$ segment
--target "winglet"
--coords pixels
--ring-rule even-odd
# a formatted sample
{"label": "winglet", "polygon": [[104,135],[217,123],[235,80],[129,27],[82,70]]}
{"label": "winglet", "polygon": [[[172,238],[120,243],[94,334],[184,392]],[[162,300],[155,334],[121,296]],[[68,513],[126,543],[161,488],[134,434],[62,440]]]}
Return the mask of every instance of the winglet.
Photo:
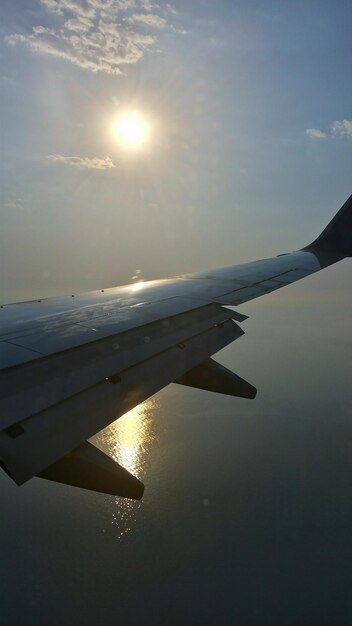
{"label": "winglet", "polygon": [[303,249],[315,252],[324,252],[337,253],[346,256],[352,256],[352,194],[322,232],[314,241]]}

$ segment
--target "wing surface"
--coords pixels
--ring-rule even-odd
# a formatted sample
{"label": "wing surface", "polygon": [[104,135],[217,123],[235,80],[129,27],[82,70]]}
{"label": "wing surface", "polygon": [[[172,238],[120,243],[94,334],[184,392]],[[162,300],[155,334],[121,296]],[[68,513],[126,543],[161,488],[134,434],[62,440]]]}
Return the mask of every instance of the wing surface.
{"label": "wing surface", "polygon": [[247,317],[224,306],[236,306],[299,280],[351,254],[351,235],[344,232],[350,228],[352,209],[352,195],[316,241],[302,250],[255,262],[162,280],[140,283],[72,296],[2,306],[0,310],[0,455],[3,468],[19,484],[37,475],[85,487],[132,497],[141,497],[141,487],[121,468],[117,468],[118,481],[111,487],[112,461],[86,444],[87,439],[129,410],[173,381],[214,391],[253,398],[256,389],[210,359],[213,354],[244,333],[238,324]]}

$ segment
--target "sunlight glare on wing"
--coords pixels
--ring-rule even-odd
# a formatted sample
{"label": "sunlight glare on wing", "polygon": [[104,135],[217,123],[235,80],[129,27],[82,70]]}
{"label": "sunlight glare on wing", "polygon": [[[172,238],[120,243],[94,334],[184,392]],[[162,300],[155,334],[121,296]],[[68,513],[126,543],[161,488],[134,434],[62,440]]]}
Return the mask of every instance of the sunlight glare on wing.
{"label": "sunlight glare on wing", "polygon": [[144,281],[143,280],[139,280],[139,281],[134,283],[129,286],[131,291],[133,292],[140,291],[145,285]]}

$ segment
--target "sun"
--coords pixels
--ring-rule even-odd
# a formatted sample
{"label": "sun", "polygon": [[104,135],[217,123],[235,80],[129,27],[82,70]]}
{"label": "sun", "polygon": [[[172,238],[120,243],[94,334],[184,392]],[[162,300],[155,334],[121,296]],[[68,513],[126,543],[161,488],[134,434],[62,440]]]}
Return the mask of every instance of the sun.
{"label": "sun", "polygon": [[139,112],[132,111],[121,114],[117,119],[114,126],[114,132],[116,137],[121,144],[122,145],[128,148],[138,148],[143,146],[148,140],[150,136],[150,127],[147,121]]}

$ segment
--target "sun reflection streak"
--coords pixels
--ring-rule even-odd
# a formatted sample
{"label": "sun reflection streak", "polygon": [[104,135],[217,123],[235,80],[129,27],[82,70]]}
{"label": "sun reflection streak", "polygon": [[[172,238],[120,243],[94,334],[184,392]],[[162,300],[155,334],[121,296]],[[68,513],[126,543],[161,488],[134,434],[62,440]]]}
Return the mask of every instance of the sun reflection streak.
{"label": "sun reflection streak", "polygon": [[155,399],[149,399],[131,410],[114,422],[101,433],[101,442],[107,449],[108,454],[116,461],[138,478],[141,478],[145,473],[145,468],[148,457],[148,452],[155,438],[153,426],[153,419],[152,415],[153,411],[157,406]]}
{"label": "sun reflection streak", "polygon": [[[135,407],[95,436],[94,441],[102,450],[138,478],[142,480],[148,470],[152,448],[156,440],[155,425],[155,412],[160,408],[156,399],[152,398]],[[116,528],[116,539],[121,540],[132,531],[133,526],[137,519],[137,512],[143,504],[140,502],[114,496],[113,500],[108,500],[107,504],[109,512],[110,523]]]}

